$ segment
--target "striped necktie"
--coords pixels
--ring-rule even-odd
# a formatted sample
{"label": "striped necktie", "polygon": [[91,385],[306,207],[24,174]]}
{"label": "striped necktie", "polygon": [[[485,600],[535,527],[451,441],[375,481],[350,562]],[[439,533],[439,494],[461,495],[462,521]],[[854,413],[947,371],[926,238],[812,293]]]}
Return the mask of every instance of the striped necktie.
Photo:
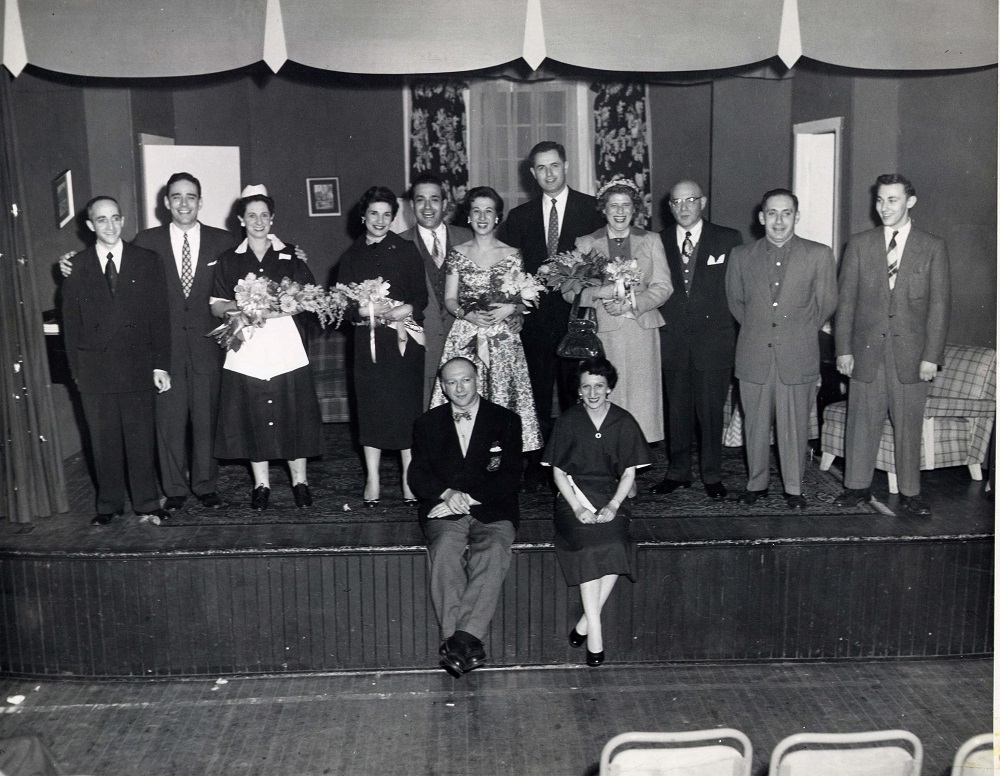
{"label": "striped necktie", "polygon": [[890,290],[894,289],[899,266],[899,259],[896,238],[898,231],[894,231],[887,248],[888,278]]}

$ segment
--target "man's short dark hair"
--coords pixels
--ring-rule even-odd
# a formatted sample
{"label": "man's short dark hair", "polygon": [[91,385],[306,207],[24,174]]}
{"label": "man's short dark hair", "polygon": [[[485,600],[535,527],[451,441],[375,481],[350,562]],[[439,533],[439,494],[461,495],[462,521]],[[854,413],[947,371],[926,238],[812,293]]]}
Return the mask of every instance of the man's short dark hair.
{"label": "man's short dark hair", "polygon": [[199,199],[202,195],[202,189],[200,181],[190,173],[184,172],[177,172],[170,176],[167,182],[166,187],[167,195],[169,196],[170,187],[175,183],[181,181],[187,181],[195,185]]}
{"label": "man's short dark hair", "polygon": [[537,155],[551,151],[556,151],[563,162],[565,162],[567,158],[565,149],[563,145],[554,141],[541,141],[534,146],[529,153],[528,157],[530,166],[534,167],[534,161]]}
{"label": "man's short dark hair", "polygon": [[442,178],[436,174],[431,172],[422,172],[413,180],[406,196],[408,200],[413,201],[416,187],[420,185],[430,184],[438,186],[441,192],[443,199],[447,199],[447,192]]}
{"label": "man's short dark hair", "polygon": [[876,191],[879,186],[887,185],[902,184],[907,198],[916,196],[915,189],[909,179],[902,175],[897,173],[883,174],[876,179]]}
{"label": "man's short dark hair", "polygon": [[91,220],[91,208],[97,203],[101,201],[110,201],[117,205],[120,213],[121,209],[119,202],[114,197],[107,195],[99,195],[92,198],[86,203],[85,210],[88,220]]}
{"label": "man's short dark hair", "polygon": [[761,200],[760,208],[760,212],[765,213],[767,201],[771,198],[777,196],[788,196],[793,202],[794,210],[798,213],[799,203],[797,196],[790,190],[783,188],[778,188],[769,191],[764,194]]}

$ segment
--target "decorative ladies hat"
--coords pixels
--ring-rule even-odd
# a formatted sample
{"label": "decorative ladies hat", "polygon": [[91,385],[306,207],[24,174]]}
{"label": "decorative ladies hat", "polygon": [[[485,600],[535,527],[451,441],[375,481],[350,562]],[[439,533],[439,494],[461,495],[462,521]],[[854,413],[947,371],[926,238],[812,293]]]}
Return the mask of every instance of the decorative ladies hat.
{"label": "decorative ladies hat", "polygon": [[256,185],[247,185],[242,191],[240,197],[245,198],[256,195],[269,196],[265,186],[258,184]]}
{"label": "decorative ladies hat", "polygon": [[622,187],[629,188],[637,194],[641,193],[638,186],[634,181],[623,178],[616,178],[606,183],[600,187],[596,194],[597,199],[601,197],[610,189],[616,187]]}

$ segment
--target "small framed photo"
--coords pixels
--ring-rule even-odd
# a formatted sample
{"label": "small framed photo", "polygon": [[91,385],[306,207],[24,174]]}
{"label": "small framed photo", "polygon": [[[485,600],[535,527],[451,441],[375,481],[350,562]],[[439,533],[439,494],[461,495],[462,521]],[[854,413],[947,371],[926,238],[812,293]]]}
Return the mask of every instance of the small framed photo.
{"label": "small framed photo", "polygon": [[329,216],[341,216],[341,201],[338,177],[319,177],[317,178],[307,178],[307,192],[310,217]]}
{"label": "small framed photo", "polygon": [[75,210],[71,170],[66,170],[54,179],[53,184],[54,205],[58,227],[60,228],[73,221]]}

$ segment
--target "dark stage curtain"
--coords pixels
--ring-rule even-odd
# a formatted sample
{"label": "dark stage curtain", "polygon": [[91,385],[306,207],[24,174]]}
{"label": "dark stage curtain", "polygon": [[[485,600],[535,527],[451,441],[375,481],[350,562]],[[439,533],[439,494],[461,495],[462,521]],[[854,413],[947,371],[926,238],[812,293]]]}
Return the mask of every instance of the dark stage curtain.
{"label": "dark stage curtain", "polygon": [[650,185],[649,148],[647,133],[646,91],[644,85],[636,83],[600,83],[593,87],[596,92],[594,109],[595,121],[595,171],[598,188],[613,179],[628,179],[635,183],[643,194],[644,206],[643,211],[635,213],[634,222],[636,226],[647,227],[652,214]]}
{"label": "dark stage curtain", "polygon": [[460,202],[468,188],[468,158],[464,140],[466,123],[465,104],[463,97],[464,83],[457,81],[425,81],[414,83],[411,89],[411,105],[410,174],[411,180],[422,172],[433,172],[443,178],[450,203]]}
{"label": "dark stage curtain", "polygon": [[68,510],[64,478],[52,399],[49,366],[43,331],[43,321],[37,298],[32,260],[26,233],[25,215],[19,204],[24,201],[17,159],[10,74],[0,71],[0,141],[2,148],[0,167],[0,332],[0,456],[4,470],[0,490],[0,512],[16,523],[29,523],[34,518]]}

